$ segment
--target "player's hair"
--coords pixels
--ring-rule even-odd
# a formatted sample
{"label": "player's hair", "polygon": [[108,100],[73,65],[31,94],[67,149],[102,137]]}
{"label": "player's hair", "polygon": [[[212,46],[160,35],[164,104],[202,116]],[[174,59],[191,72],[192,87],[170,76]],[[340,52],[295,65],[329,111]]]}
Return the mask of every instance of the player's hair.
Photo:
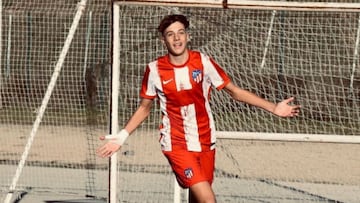
{"label": "player's hair", "polygon": [[175,22],[177,22],[177,21],[183,24],[186,30],[189,26],[189,21],[188,21],[186,16],[178,14],[171,14],[173,15],[168,15],[163,18],[159,25],[158,30],[162,35],[163,35],[166,28]]}

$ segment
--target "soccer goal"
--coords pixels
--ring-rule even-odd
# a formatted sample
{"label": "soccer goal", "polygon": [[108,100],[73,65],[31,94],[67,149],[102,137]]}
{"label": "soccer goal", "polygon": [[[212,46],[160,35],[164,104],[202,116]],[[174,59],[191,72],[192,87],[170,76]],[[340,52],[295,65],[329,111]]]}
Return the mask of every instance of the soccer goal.
{"label": "soccer goal", "polygon": [[[143,72],[147,63],[166,53],[160,42],[156,28],[163,17],[168,14],[179,13],[188,16],[190,21],[191,48],[201,51],[213,57],[227,72],[236,84],[274,102],[293,96],[303,108],[298,118],[284,119],[273,116],[266,112],[241,103],[235,103],[225,93],[213,91],[211,103],[218,131],[216,171],[214,189],[219,202],[255,202],[259,201],[280,202],[356,202],[360,200],[359,146],[360,142],[360,82],[359,53],[360,25],[360,3],[259,1],[206,1],[158,1],[119,1],[114,3],[114,59],[120,68],[119,91],[119,124],[125,123],[139,102],[138,96]],[[155,156],[155,152],[146,149],[161,150],[151,146],[151,137],[157,134],[155,130],[160,121],[158,108],[154,106],[154,111],[151,116],[128,142],[123,153],[134,154],[132,158],[128,156],[119,156],[117,161],[119,174],[116,184],[117,196],[121,201],[130,201],[134,198],[145,199],[151,202],[186,202],[186,192],[178,189],[163,158]],[[168,199],[171,191],[175,191],[175,199]],[[157,188],[166,188],[161,193]]]}
{"label": "soccer goal", "polygon": [[146,64],[167,52],[160,42],[157,29],[160,20],[167,14],[180,13],[190,17],[191,48],[210,54],[224,68],[236,84],[272,101],[279,101],[292,95],[302,107],[301,116],[291,119],[281,119],[261,110],[233,101],[223,92],[213,91],[211,99],[218,132],[216,166],[214,188],[218,202],[360,202],[360,157],[359,142],[360,134],[360,72],[359,68],[360,6],[357,0],[320,3],[308,0],[304,2],[275,1],[205,0],[197,1],[189,0],[165,1],[161,0],[143,1],[79,0],[74,1],[32,0],[0,0],[0,61],[0,202],[138,202],[165,202],[184,203],[187,199],[187,192],[177,187],[171,170],[160,149],[158,127],[161,118],[159,108],[156,103],[150,116],[134,133],[118,153],[109,160],[96,157],[95,151],[102,143],[98,140],[99,136],[119,129],[118,125],[123,126],[138,106],[140,85]]}
{"label": "soccer goal", "polygon": [[94,200],[106,200],[108,191],[107,182],[107,160],[97,159],[95,155],[98,137],[108,132],[109,109],[108,105],[109,91],[109,63],[110,54],[111,28],[110,24],[111,14],[109,7],[105,2],[90,2],[86,0],[70,1],[12,1],[2,0],[0,4],[1,15],[0,28],[1,32],[0,103],[0,166],[0,202],[65,202],[74,198],[79,202],[90,202]]}

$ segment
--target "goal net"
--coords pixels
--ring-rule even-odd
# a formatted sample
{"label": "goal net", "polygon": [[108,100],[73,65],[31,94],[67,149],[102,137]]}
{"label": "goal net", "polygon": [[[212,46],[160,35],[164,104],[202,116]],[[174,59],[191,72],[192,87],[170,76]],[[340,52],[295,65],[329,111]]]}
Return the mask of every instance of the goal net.
{"label": "goal net", "polygon": [[98,159],[95,155],[95,150],[98,145],[98,136],[107,133],[109,114],[108,105],[109,91],[110,47],[111,13],[108,4],[104,1],[63,1],[1,0],[1,22],[0,26],[1,34],[0,101],[0,186],[0,202],[65,202],[72,199],[86,202],[107,197],[107,160]]}
{"label": "goal net", "polygon": [[[202,1],[198,2],[180,1],[173,3],[159,1],[148,3],[144,1],[127,1],[114,4],[119,10],[119,16],[113,20],[118,22],[118,59],[120,71],[119,121],[120,125],[125,124],[138,105],[141,80],[146,64],[167,52],[160,42],[156,27],[165,15],[176,13],[186,15],[190,21],[191,48],[212,56],[225,70],[237,85],[274,102],[293,96],[297,99],[293,102],[302,106],[300,117],[288,119],[279,118],[259,109],[233,101],[225,92],[212,91],[211,102],[218,132],[216,170],[214,189],[219,202],[255,202],[259,201],[282,202],[320,202],[325,201],[356,202],[360,200],[359,169],[360,99],[359,47],[360,27],[359,4],[295,3],[275,1],[227,1],[225,6],[218,2]],[[129,156],[119,156],[119,169],[118,188],[119,196],[122,201],[129,201],[136,196],[150,198],[156,202],[167,202],[157,199],[165,198],[169,188],[163,181],[169,169],[162,157],[156,158],[153,151],[146,151],[153,141],[151,137],[158,134],[155,130],[160,123],[159,110],[155,105],[151,116],[129,140],[122,153]],[[158,187],[166,187],[164,193],[155,193]],[[183,190],[181,198],[186,198]],[[161,150],[155,145],[154,150]]]}
{"label": "goal net", "polygon": [[[166,4],[160,0],[149,5],[145,2],[115,2],[114,7],[120,15],[113,18],[110,0],[67,1],[37,0],[0,0],[1,59],[0,74],[0,192],[0,202],[12,193],[12,202],[107,202],[109,194],[109,161],[95,156],[95,149],[102,144],[97,137],[108,133],[112,123],[111,112],[111,64],[114,55],[120,72],[118,88],[119,94],[117,123],[122,127],[138,106],[140,85],[146,64],[167,52],[160,42],[156,27],[166,14],[181,13],[190,18],[191,48],[201,51],[213,57],[226,71],[236,84],[274,102],[293,95],[302,107],[301,116],[291,119],[281,119],[261,110],[232,100],[224,92],[212,91],[211,102],[218,131],[216,167],[214,189],[219,202],[360,202],[360,153],[359,149],[360,121],[360,103],[359,38],[360,34],[359,5],[356,1],[325,3],[270,1],[249,1],[208,3],[204,0],[196,2],[184,1]],[[173,174],[160,150],[157,128],[160,122],[159,106],[155,103],[150,116],[132,135],[117,156],[117,173],[115,193],[119,202],[186,202],[186,191],[178,190]],[[57,71],[56,66],[60,70],[50,94],[46,94],[53,76]],[[82,12],[74,31],[70,32],[78,12]],[[113,24],[119,30],[112,41]],[[113,44],[119,48],[111,51]],[[71,35],[72,40],[65,44]]]}

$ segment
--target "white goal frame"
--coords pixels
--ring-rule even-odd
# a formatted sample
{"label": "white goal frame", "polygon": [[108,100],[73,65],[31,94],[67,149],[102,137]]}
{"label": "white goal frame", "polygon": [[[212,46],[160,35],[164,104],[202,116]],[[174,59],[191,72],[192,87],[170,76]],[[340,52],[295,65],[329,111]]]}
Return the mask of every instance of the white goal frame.
{"label": "white goal frame", "polygon": [[[117,98],[112,98],[112,109],[116,112],[112,112],[112,132],[117,131],[117,103],[119,81],[117,80],[119,72],[117,70],[120,63],[120,58],[117,52],[120,50],[118,37],[119,25],[116,21],[119,14],[120,5],[124,4],[129,5],[143,5],[170,6],[193,7],[233,8],[254,9],[264,9],[276,11],[279,10],[316,11],[333,11],[360,12],[360,3],[337,3],[315,2],[294,2],[272,1],[231,0],[178,0],[174,1],[168,0],[127,0],[123,1],[113,1],[113,15],[114,19],[113,28],[113,63],[112,68],[113,74],[112,96]],[[260,140],[279,141],[313,142],[340,143],[347,143],[360,144],[360,136],[356,135],[331,135],[309,134],[274,133],[239,132],[217,131],[217,138],[222,139]],[[111,159],[110,168],[110,189],[109,202],[113,203],[117,202],[115,191],[117,186],[116,179],[116,170],[117,166],[116,155],[114,154]],[[180,192],[181,188],[175,185],[174,198],[174,202],[181,202]],[[360,19],[359,24],[358,35],[360,35]],[[355,48],[355,55],[357,55],[357,48]],[[264,50],[264,59],[266,54],[266,50]]]}
{"label": "white goal frame", "polygon": [[4,201],[4,203],[10,203],[12,199],[14,192],[28,156],[32,145],[46,109],[51,96],[55,87],[56,83],[61,71],[65,59],[71,44],[79,23],[81,19],[83,13],[85,9],[87,0],[80,0],[78,3],[76,13],[75,15],[62,49],[59,56],[49,83],[46,92],[39,108],[39,111],[36,116],[36,120],[34,121],[33,126],[28,139],[23,153],[20,160],[11,184],[8,192]]}
{"label": "white goal frame", "polygon": [[360,12],[360,3],[338,3],[316,2],[295,2],[273,1],[265,1],[243,0],[222,0],[224,1],[216,0],[173,0],[175,1],[167,0],[126,0],[124,1],[115,1],[114,4],[129,4],[152,5],[165,5],[178,6],[201,7],[206,7],[229,8],[257,9],[278,10],[295,10],[312,11],[316,10],[318,11],[322,10],[331,11],[335,11]]}
{"label": "white goal frame", "polygon": [[[2,76],[2,69],[0,66],[0,111],[3,107],[2,94],[3,85]],[[2,32],[3,28],[2,21],[3,5],[2,0],[0,0],[0,39],[2,39]],[[0,64],[2,64],[2,51],[0,51]],[[2,47],[2,40],[0,40],[0,47]]]}

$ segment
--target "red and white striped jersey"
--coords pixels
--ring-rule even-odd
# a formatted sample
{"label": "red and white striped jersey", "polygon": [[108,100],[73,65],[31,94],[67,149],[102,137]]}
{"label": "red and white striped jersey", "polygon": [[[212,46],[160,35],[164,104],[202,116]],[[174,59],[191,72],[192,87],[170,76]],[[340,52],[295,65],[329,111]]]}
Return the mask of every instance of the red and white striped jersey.
{"label": "red and white striped jersey", "polygon": [[171,64],[168,55],[163,56],[152,62],[147,65],[142,84],[140,95],[142,98],[153,99],[158,96],[162,115],[162,123],[160,126],[160,142],[163,150],[168,151],[178,148],[186,149],[190,151],[206,151],[215,148],[215,127],[213,118],[209,103],[210,92],[212,88],[221,89],[230,82],[230,79],[219,65],[211,58],[199,52],[189,50],[189,58],[187,62],[180,66]]}

